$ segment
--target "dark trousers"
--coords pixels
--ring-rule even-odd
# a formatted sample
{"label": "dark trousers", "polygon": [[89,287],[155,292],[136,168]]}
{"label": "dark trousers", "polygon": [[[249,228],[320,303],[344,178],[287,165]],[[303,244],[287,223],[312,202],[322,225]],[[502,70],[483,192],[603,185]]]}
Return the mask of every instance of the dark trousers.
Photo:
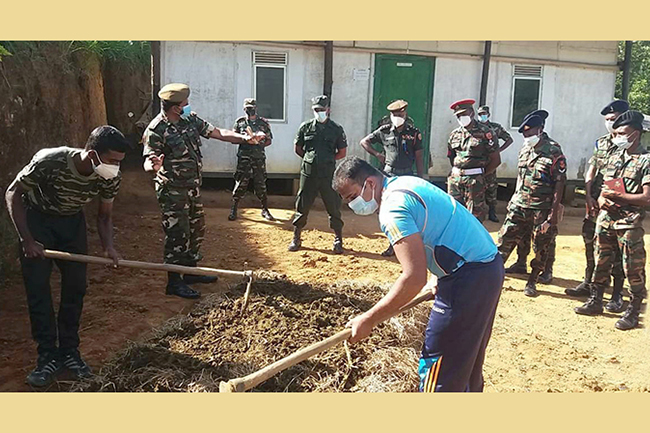
{"label": "dark trousers", "polygon": [[[341,231],[344,224],[341,218],[341,212],[340,208],[342,200],[339,194],[332,187],[332,180],[335,166],[334,164],[322,166],[307,164],[303,164],[300,177],[300,185],[296,200],[296,211],[293,221],[293,225],[300,229],[305,227],[310,210],[314,202],[316,197],[320,194],[329,217],[329,222],[330,228],[337,232]],[[305,166],[308,167],[309,173],[306,173]]]}
{"label": "dark trousers", "polygon": [[483,376],[482,371],[486,348],[490,338],[494,319],[504,279],[503,259],[498,253],[494,260],[488,263],[467,263],[454,273],[438,280],[438,288],[430,316],[419,366],[420,384],[420,392],[483,392]]}
{"label": "dark trousers", "polygon": [[[54,260],[61,273],[61,297],[57,318],[55,314],[50,285],[50,278],[52,270],[52,259],[27,259],[21,251],[21,264],[24,283],[26,290],[33,339],[37,342],[39,355],[56,351],[57,345],[57,326],[59,347],[62,352],[78,349],[79,343],[78,329],[87,285],[86,278],[86,264],[61,260]],[[48,249],[81,254],[87,254],[87,243],[85,217],[83,211],[71,216],[57,216],[45,214],[32,209],[27,209],[27,224],[34,238]]]}

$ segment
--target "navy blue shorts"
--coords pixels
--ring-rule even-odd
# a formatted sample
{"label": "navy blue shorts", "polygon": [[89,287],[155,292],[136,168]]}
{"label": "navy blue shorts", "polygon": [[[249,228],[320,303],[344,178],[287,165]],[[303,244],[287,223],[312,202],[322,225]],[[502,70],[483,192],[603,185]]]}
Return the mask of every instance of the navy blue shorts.
{"label": "navy blue shorts", "polygon": [[450,275],[439,279],[437,292],[425,334],[424,343],[419,365],[420,392],[481,392],[483,388],[482,366],[504,280],[504,267],[502,258],[498,253],[494,260],[488,263],[467,263]]}

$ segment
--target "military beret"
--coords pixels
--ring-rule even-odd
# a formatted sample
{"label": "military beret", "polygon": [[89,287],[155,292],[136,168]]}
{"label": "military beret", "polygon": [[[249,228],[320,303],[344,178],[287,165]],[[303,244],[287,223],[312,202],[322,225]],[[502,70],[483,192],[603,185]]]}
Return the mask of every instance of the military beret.
{"label": "military beret", "polygon": [[541,110],[536,110],[532,112],[527,114],[524,118],[522,122],[525,122],[529,117],[533,116],[537,116],[541,118],[542,120],[542,124],[544,124],[546,119],[548,118],[549,114],[546,110],[540,109]]}
{"label": "military beret", "polygon": [[463,113],[467,110],[472,108],[472,107],[475,102],[475,100],[471,99],[463,99],[465,100],[461,100],[457,101],[450,105],[450,109],[454,110],[454,114],[459,114]]}
{"label": "military beret", "polygon": [[330,104],[329,99],[326,95],[320,95],[311,99],[312,105],[312,109],[317,108],[328,108]]}
{"label": "military beret", "polygon": [[396,100],[392,102],[387,106],[387,110],[391,111],[391,112],[395,111],[399,111],[406,108],[408,106],[408,102],[400,99],[401,100]]}
{"label": "military beret", "polygon": [[244,108],[252,107],[256,107],[256,100],[252,98],[247,98],[245,99],[244,100]]}
{"label": "military beret", "polygon": [[518,130],[519,134],[532,128],[544,125],[544,119],[538,115],[528,115],[522,122]]}
{"label": "military beret", "polygon": [[479,107],[478,112],[480,114],[485,113],[489,114],[490,113],[490,109],[489,106],[485,105]]}
{"label": "military beret", "polygon": [[634,128],[639,130],[643,130],[644,115],[641,112],[633,110],[628,110],[618,116],[614,122],[613,127],[615,129],[621,126],[629,125]]}
{"label": "military beret", "polygon": [[629,110],[629,105],[628,101],[622,100],[614,100],[602,109],[600,114],[604,116],[611,113],[623,113]]}
{"label": "military beret", "polygon": [[189,97],[190,93],[190,88],[186,84],[178,83],[171,83],[166,85],[158,91],[158,96],[163,100],[172,102],[176,103],[180,103]]}

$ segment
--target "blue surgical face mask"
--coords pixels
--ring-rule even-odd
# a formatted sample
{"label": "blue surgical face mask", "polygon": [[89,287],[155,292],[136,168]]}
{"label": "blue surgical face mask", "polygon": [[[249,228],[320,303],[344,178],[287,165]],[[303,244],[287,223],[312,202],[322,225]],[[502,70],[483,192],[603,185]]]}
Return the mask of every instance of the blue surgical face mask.
{"label": "blue surgical face mask", "polygon": [[479,121],[483,123],[485,123],[489,120],[488,119],[489,116],[485,114],[479,114],[478,117]]}
{"label": "blue surgical face mask", "polygon": [[366,184],[364,181],[364,185],[361,192],[359,196],[358,196],[348,204],[351,209],[355,214],[365,216],[373,214],[377,211],[379,206],[374,197],[374,189],[373,194],[371,201],[365,201],[362,196],[365,189]]}
{"label": "blue surgical face mask", "polygon": [[189,118],[189,117],[191,113],[191,108],[189,104],[188,104],[184,106],[180,116],[181,117],[186,119]]}
{"label": "blue surgical face mask", "polygon": [[321,123],[325,122],[326,119],[327,121],[327,112],[325,111],[315,111],[314,109],[314,115],[317,121]]}

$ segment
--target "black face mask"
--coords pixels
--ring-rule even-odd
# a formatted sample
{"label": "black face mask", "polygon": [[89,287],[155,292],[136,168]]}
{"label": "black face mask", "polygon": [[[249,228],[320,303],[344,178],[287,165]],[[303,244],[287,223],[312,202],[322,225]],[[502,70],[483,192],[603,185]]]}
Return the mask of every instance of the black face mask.
{"label": "black face mask", "polygon": [[246,114],[249,116],[254,116],[256,113],[256,109],[252,108],[247,108],[249,109],[245,109]]}

